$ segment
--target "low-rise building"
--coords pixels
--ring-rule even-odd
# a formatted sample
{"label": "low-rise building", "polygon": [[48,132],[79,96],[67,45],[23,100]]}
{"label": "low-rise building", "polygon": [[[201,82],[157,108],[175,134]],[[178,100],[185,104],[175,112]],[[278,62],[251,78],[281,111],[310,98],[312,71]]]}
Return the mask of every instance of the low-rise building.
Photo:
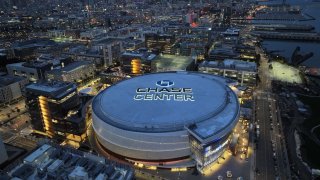
{"label": "low-rise building", "polygon": [[173,45],[175,42],[175,36],[173,35],[164,34],[148,33],[149,34],[145,34],[145,47],[149,49],[157,49],[161,52],[163,52],[167,54],[171,54],[171,50]]}
{"label": "low-rise building", "polygon": [[28,79],[27,79],[23,77],[17,77],[9,75],[5,75],[7,76],[0,76],[0,103],[9,103],[14,100],[19,98],[22,97],[22,91],[25,87],[26,84],[28,84]]}
{"label": "low-rise building", "polygon": [[45,71],[46,71],[50,70],[53,66],[53,64],[51,63],[38,61],[34,61],[34,62],[25,63],[25,62],[10,64],[9,63],[6,67],[9,75],[24,77],[26,77],[29,81],[34,82],[35,82],[41,79],[45,79]]}
{"label": "low-rise building", "polygon": [[206,61],[202,62],[199,66],[199,71],[202,72],[211,73],[216,75],[220,75],[226,77],[237,80],[242,86],[245,82],[245,84],[252,85],[256,83],[257,70],[257,66],[256,63],[252,62],[248,62],[240,60],[230,59],[226,59],[223,61]]}
{"label": "low-rise building", "polygon": [[140,74],[147,73],[151,72],[151,61],[155,59],[157,55],[146,51],[125,51],[121,56],[121,62],[124,72],[130,74]]}
{"label": "low-rise building", "polygon": [[60,68],[65,66],[72,62],[72,58],[68,56],[60,56],[56,57],[51,55],[52,54],[40,54],[37,59],[32,61],[24,62],[9,64],[6,67],[9,75],[11,75],[25,77],[31,81],[31,82],[35,82],[39,80],[44,80],[45,78],[45,72],[55,68]]}
{"label": "low-rise building", "polygon": [[80,83],[84,80],[92,78],[94,76],[95,66],[93,63],[85,61],[78,61],[71,63],[68,65],[58,69],[54,69],[46,72],[46,79],[49,80],[53,80],[69,82],[75,82]]}
{"label": "low-rise building", "polygon": [[212,61],[228,59],[232,58],[236,58],[240,55],[239,54],[235,52],[232,48],[224,47],[217,47],[219,48],[212,49],[212,50],[208,52],[208,60]]}
{"label": "low-rise building", "polygon": [[77,150],[66,147],[64,147],[54,144],[44,144],[24,158],[23,162],[14,166],[10,169],[6,175],[9,179],[58,179],[81,180],[104,179],[111,179],[132,180],[134,177],[134,170],[127,165],[122,164],[97,156]]}

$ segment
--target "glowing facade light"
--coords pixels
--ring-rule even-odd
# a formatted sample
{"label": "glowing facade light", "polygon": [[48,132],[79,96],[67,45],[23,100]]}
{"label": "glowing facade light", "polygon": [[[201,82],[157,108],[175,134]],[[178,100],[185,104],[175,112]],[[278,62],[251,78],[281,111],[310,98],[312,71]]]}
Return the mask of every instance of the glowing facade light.
{"label": "glowing facade light", "polygon": [[43,96],[39,96],[39,104],[40,108],[45,131],[48,136],[52,137],[54,133],[53,134],[52,123],[50,116],[50,112],[49,111],[47,98]]}
{"label": "glowing facade light", "polygon": [[131,70],[132,74],[141,74],[141,60],[137,59],[133,59],[131,62]]}

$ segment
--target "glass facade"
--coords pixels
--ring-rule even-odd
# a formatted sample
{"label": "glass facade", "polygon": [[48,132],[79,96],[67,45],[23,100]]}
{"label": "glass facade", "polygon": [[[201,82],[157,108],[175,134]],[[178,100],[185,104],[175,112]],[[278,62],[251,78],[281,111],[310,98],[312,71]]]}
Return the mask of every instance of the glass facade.
{"label": "glass facade", "polygon": [[[80,100],[77,91],[76,86],[72,84],[67,84],[57,82],[54,84],[38,83],[26,88],[26,103],[29,109],[31,117],[31,123],[34,129],[41,132],[46,133],[50,137],[55,137],[62,140],[71,137],[73,140],[75,136],[82,137],[83,133],[85,133],[87,125],[86,124],[85,118],[79,115],[78,110],[80,107]],[[79,142],[83,140],[82,138],[75,138],[80,140]],[[49,90],[54,88],[55,88],[54,92]],[[71,134],[73,136],[68,136]]]}
{"label": "glass facade", "polygon": [[228,134],[222,138],[213,141],[205,144],[202,143],[198,140],[191,134],[189,134],[189,138],[191,150],[193,154],[194,158],[197,163],[197,167],[200,172],[203,168],[216,161],[228,147],[230,140],[230,134]]}

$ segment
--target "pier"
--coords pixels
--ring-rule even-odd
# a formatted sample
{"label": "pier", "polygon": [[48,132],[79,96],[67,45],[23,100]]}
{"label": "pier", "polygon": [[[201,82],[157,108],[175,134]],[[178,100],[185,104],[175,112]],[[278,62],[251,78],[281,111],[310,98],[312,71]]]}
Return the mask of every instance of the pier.
{"label": "pier", "polygon": [[314,30],[314,26],[308,25],[304,25],[286,24],[256,24],[258,25],[254,25],[254,30],[257,31],[303,31],[305,32]]}
{"label": "pier", "polygon": [[263,39],[274,39],[287,40],[291,40],[308,41],[320,41],[320,34],[318,33],[301,33],[275,32],[268,32],[262,31],[264,32],[258,31],[253,31],[252,34],[253,35]]}

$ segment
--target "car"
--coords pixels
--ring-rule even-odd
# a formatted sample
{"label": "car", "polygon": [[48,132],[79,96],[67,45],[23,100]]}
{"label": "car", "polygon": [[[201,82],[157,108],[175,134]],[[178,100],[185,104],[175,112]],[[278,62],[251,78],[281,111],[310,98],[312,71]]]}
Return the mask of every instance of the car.
{"label": "car", "polygon": [[226,174],[227,177],[230,178],[232,177],[232,172],[231,171],[227,171]]}
{"label": "car", "polygon": [[223,178],[220,174],[217,178],[219,180],[223,180]]}

